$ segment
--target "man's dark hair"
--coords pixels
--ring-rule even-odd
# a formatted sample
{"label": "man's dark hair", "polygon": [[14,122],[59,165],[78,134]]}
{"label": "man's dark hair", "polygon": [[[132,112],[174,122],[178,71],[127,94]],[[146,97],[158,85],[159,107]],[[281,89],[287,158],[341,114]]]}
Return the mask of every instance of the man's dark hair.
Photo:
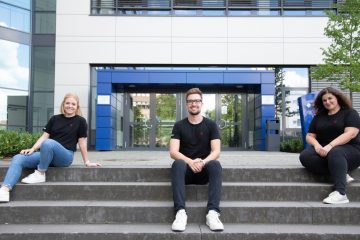
{"label": "man's dark hair", "polygon": [[187,99],[189,95],[194,94],[199,94],[201,97],[202,100],[202,93],[200,89],[198,88],[193,88],[189,89],[186,93],[186,99]]}

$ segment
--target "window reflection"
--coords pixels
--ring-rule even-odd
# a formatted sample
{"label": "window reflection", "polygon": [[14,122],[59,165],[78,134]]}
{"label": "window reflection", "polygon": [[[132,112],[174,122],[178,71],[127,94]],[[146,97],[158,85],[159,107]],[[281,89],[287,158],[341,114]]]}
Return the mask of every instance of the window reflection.
{"label": "window reflection", "polygon": [[0,40],[0,118],[0,129],[19,130],[26,130],[26,114],[29,78],[29,46],[3,40]]}
{"label": "window reflection", "polygon": [[30,32],[30,11],[25,9],[1,3],[0,4],[0,26],[1,26],[18,30],[26,32]]}
{"label": "window reflection", "polygon": [[276,91],[277,93],[277,97],[276,101],[278,105],[276,108],[277,114],[277,119],[279,117],[282,134],[283,139],[292,138],[296,138],[300,137],[301,132],[300,117],[298,107],[297,98],[307,93],[309,88],[309,79],[308,68],[281,68],[282,73],[280,78],[275,81],[281,81],[282,83],[277,83],[277,87]]}

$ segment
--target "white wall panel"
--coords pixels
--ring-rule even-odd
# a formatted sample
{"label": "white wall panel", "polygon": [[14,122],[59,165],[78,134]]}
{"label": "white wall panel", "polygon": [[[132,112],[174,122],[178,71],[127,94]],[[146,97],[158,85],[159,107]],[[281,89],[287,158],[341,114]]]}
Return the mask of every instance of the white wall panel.
{"label": "white wall panel", "polygon": [[115,63],[115,42],[93,42],[86,41],[82,42],[56,42],[56,63]]}
{"label": "white wall panel", "polygon": [[167,17],[116,17],[116,36],[123,37],[171,37],[171,18]]}
{"label": "white wall panel", "polygon": [[172,55],[174,64],[188,64],[194,62],[201,64],[223,64],[227,63],[227,44],[219,42],[191,42],[185,43],[178,42],[173,44],[173,51]]}
{"label": "white wall panel", "polygon": [[258,18],[254,17],[248,18],[250,17],[241,17],[237,18],[233,17],[228,19],[228,37],[231,38],[235,37],[248,38],[258,38],[262,39],[271,38],[276,38],[283,37],[283,19],[275,17],[260,17]]}
{"label": "white wall panel", "polygon": [[228,52],[229,50],[228,59],[228,64],[241,64],[266,65],[270,63],[273,64],[283,64],[283,44],[274,42],[275,43],[257,42],[252,42],[254,43],[249,42],[237,43],[233,42],[229,44]]}
{"label": "white wall panel", "polygon": [[91,0],[57,0],[56,3],[56,9],[57,15],[66,14],[78,14],[89,15],[90,13],[90,4]]}
{"label": "white wall panel", "polygon": [[219,17],[173,17],[172,24],[172,36],[175,37],[227,37],[227,18]]}
{"label": "white wall panel", "polygon": [[89,84],[90,73],[90,69],[89,64],[85,63],[79,64],[70,63],[70,64],[57,63],[55,67],[55,78],[57,81],[61,79],[61,84],[65,85],[74,86],[85,85]]}
{"label": "white wall panel", "polygon": [[323,29],[326,27],[327,19],[328,18],[322,17],[302,17],[304,18],[298,17],[284,17],[284,38],[298,38],[296,37],[305,38],[321,38],[319,39],[325,38]]}
{"label": "white wall panel", "polygon": [[304,64],[309,65],[318,64],[323,61],[322,60],[322,52],[320,48],[322,44],[318,43],[303,43],[297,42],[299,43],[285,43],[284,46],[284,62],[287,64],[296,64],[300,65]]}
{"label": "white wall panel", "polygon": [[116,42],[116,63],[127,63],[131,64],[142,63],[147,64],[145,63],[152,64],[167,64],[171,63],[171,43],[166,41],[162,42],[137,42],[126,41],[122,42]]}
{"label": "white wall panel", "polygon": [[96,16],[90,17],[87,15],[57,15],[56,36],[81,36],[85,37],[92,36],[115,36],[115,29],[116,17],[112,17]]}

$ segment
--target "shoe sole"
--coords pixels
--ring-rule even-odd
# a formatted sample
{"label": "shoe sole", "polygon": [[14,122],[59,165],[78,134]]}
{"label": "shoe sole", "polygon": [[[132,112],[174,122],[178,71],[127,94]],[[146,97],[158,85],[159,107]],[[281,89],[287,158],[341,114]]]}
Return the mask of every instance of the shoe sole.
{"label": "shoe sole", "polygon": [[21,183],[28,184],[35,184],[40,183],[44,183],[47,181],[35,182],[31,182],[21,181]]}
{"label": "shoe sole", "polygon": [[346,201],[333,202],[329,202],[323,201],[323,203],[328,204],[342,204],[349,203],[349,200],[344,200]]}

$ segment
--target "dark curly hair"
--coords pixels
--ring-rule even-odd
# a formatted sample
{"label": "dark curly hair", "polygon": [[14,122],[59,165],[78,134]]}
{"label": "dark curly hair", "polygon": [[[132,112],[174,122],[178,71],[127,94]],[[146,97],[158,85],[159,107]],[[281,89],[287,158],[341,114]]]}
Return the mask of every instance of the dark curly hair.
{"label": "dark curly hair", "polygon": [[332,87],[329,87],[322,89],[318,94],[315,100],[314,105],[315,114],[317,115],[320,114],[327,114],[328,110],[324,107],[322,99],[323,95],[330,93],[331,94],[335,96],[338,102],[338,103],[342,109],[347,109],[352,108],[352,104],[349,98],[344,94],[338,90]]}

